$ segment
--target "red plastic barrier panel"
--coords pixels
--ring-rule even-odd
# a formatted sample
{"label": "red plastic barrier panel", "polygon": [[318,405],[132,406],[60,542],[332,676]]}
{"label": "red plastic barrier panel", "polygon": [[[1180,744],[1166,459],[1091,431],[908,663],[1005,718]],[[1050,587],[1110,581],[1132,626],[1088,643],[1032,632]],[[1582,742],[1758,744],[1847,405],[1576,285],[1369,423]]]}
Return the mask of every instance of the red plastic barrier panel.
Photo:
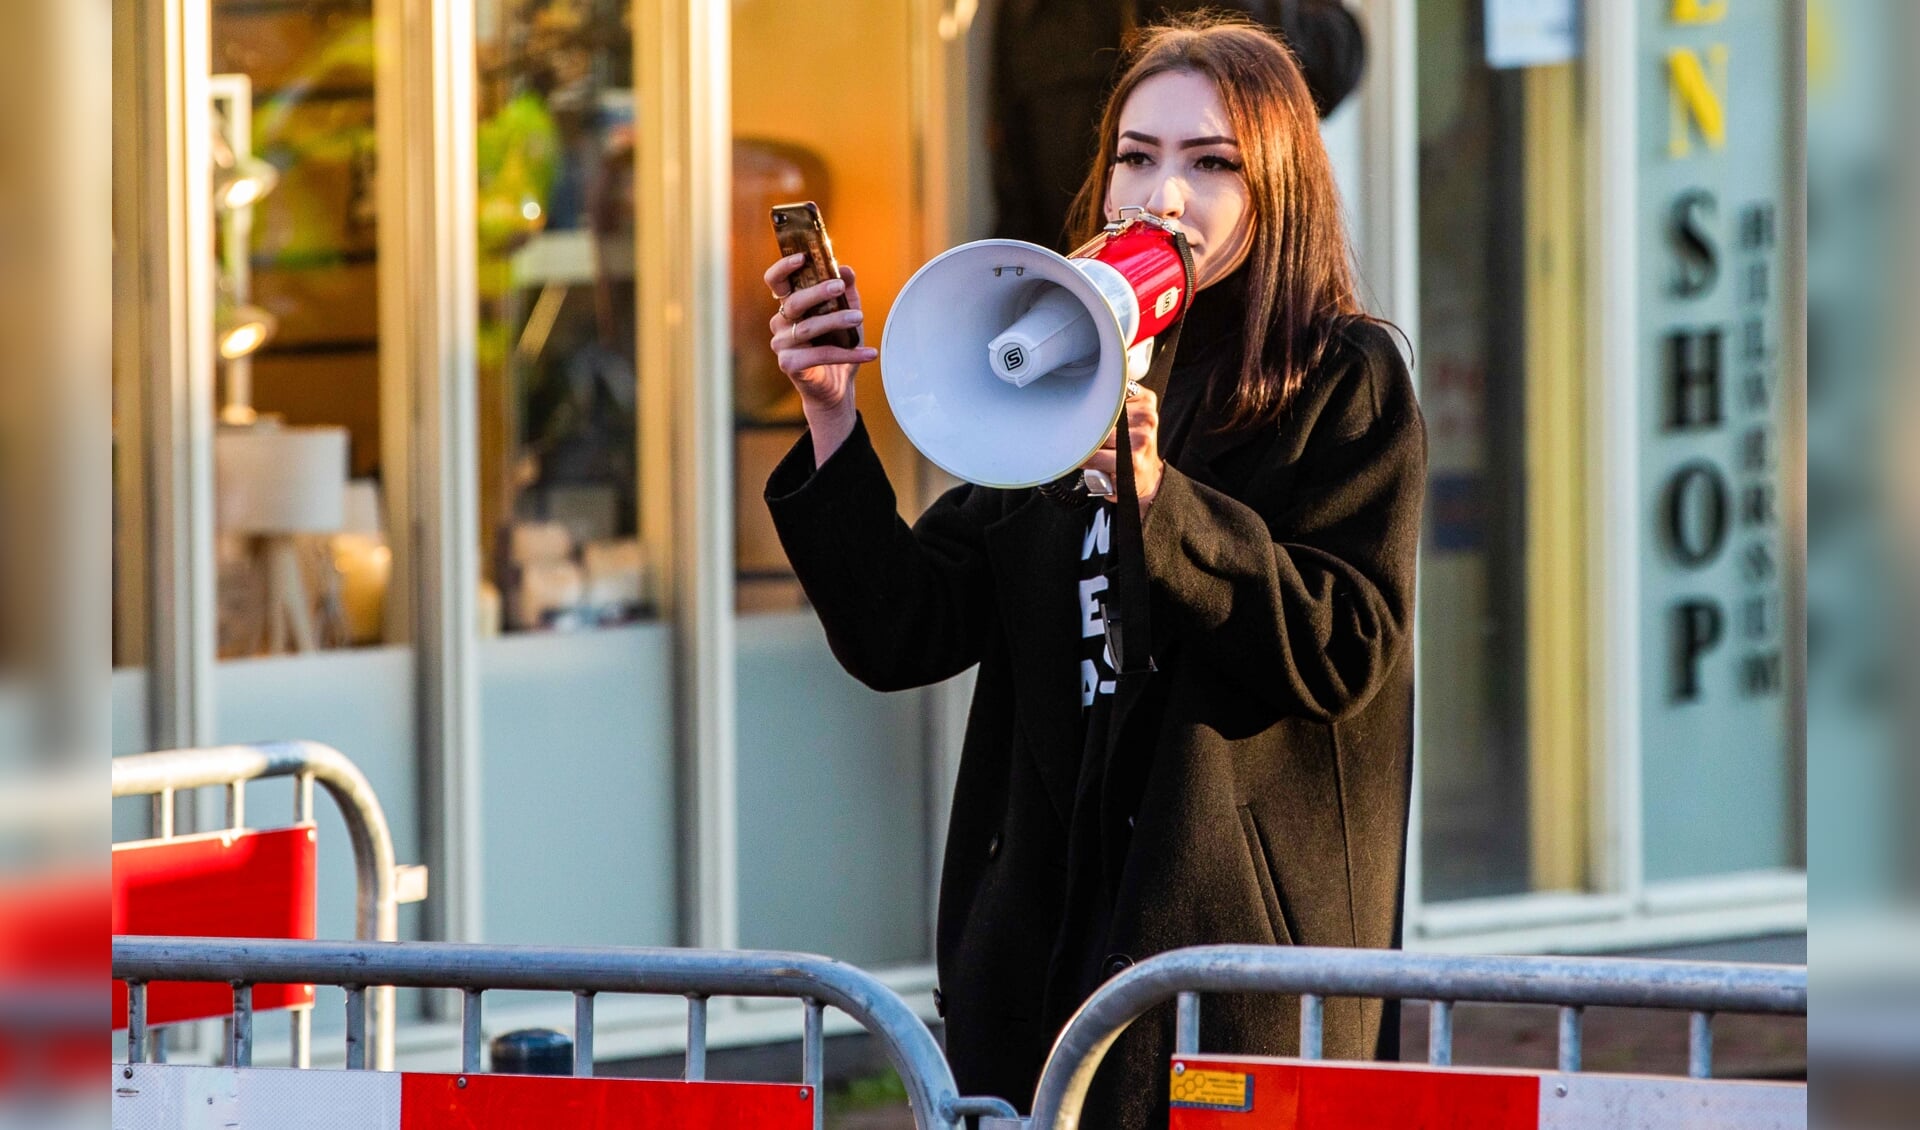
{"label": "red plastic barrier panel", "polygon": [[1173,1060],[1169,1130],[1614,1130],[1628,1126],[1649,1130],[1806,1130],[1808,1093],[1804,1085],[1647,1076],[1391,1065],[1217,1056],[1180,1056]]}
{"label": "red plastic barrier panel", "polygon": [[1442,1072],[1392,1067],[1305,1064],[1296,1061],[1183,1057],[1174,1061],[1170,1130],[1537,1130],[1541,1081],[1537,1075]]}
{"label": "red plastic barrier panel", "polygon": [[[317,836],[311,823],[267,831],[243,830],[116,844],[112,854],[112,932],[120,934],[247,938],[312,939],[315,935]],[[147,1018],[150,1026],[229,1015],[232,1005],[231,987],[220,984],[157,983],[148,987]],[[311,985],[258,985],[253,990],[255,1011],[310,1005],[315,997]],[[113,1020],[116,1030],[127,1026],[126,988],[116,981]]]}

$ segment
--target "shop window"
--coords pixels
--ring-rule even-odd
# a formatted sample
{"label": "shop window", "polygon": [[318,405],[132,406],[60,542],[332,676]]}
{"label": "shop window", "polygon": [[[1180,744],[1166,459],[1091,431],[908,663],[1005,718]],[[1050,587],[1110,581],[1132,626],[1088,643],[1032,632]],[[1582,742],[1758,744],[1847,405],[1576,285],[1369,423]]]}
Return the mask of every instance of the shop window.
{"label": "shop window", "polygon": [[1497,69],[1489,64],[1483,4],[1452,0],[1418,5],[1420,348],[1416,371],[1429,428],[1430,454],[1419,635],[1423,898],[1430,902],[1540,890],[1581,890],[1588,885],[1586,538],[1582,273],[1580,64],[1565,62]]}
{"label": "shop window", "polygon": [[477,6],[477,122],[479,485],[482,632],[565,631],[627,623],[656,616],[662,547],[641,542],[641,508],[667,505],[665,494],[640,490],[637,424],[641,413],[635,285],[633,38],[625,0],[486,0]]}
{"label": "shop window", "polygon": [[394,563],[388,510],[405,480],[384,452],[382,430],[390,397],[381,387],[374,114],[374,37],[372,0],[337,0],[297,5],[218,0],[212,6],[210,105],[191,111],[211,138],[215,227],[217,364],[215,461],[218,652],[222,659],[370,645],[402,639],[405,627],[388,610]]}
{"label": "shop window", "polygon": [[[873,967],[921,961],[928,955],[929,830],[926,698],[916,693],[881,695],[860,686],[837,665],[785,557],[761,494],[770,472],[805,430],[797,396],[768,349],[768,322],[775,306],[761,275],[778,256],[768,211],[776,203],[812,200],[819,206],[841,262],[857,269],[868,344],[878,344],[893,297],[934,249],[923,238],[931,226],[921,189],[931,175],[921,133],[928,118],[942,113],[923,71],[938,34],[925,9],[891,0],[740,0],[732,5],[733,220],[731,309],[734,413],[738,725],[740,943],[744,946],[812,950]],[[919,514],[923,464],[891,419],[877,363],[856,378],[859,408],[908,521]]]}

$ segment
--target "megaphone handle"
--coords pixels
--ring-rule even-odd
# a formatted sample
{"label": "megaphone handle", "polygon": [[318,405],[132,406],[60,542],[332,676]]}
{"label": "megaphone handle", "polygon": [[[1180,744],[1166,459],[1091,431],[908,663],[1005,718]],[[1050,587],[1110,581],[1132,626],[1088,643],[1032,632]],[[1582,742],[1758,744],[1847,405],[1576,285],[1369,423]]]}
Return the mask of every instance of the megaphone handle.
{"label": "megaphone handle", "polygon": [[[1109,652],[1120,676],[1156,671],[1151,653],[1150,594],[1146,569],[1142,520],[1139,507],[1128,413],[1121,411],[1115,452],[1128,454],[1115,460],[1114,565],[1114,600],[1107,602],[1104,618]],[[1184,319],[1165,330],[1155,345],[1153,360],[1143,384],[1157,392],[1164,391]]]}
{"label": "megaphone handle", "polygon": [[[1120,414],[1116,447],[1116,490],[1114,524],[1114,600],[1107,603],[1105,618],[1108,648],[1119,677],[1154,672],[1150,618],[1150,591],[1145,559],[1143,531],[1132,457],[1132,447],[1128,415],[1124,408]],[[1193,300],[1196,271],[1185,234],[1174,232],[1174,240],[1183,264],[1185,286],[1180,316],[1159,335],[1148,371],[1141,383],[1159,395],[1165,392],[1187,312]]]}

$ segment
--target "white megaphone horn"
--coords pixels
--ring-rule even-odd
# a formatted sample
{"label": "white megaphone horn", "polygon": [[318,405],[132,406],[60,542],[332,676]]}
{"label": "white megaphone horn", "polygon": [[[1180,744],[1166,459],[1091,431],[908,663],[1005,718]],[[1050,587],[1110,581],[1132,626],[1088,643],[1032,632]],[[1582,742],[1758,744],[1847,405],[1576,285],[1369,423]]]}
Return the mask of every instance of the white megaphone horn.
{"label": "white megaphone horn", "polygon": [[880,347],[883,382],[892,411],[909,439],[929,460],[960,479],[986,487],[1015,488],[1047,484],[1079,469],[1115,427],[1126,398],[1128,380],[1144,372],[1151,339],[1182,317],[1190,300],[1188,268],[1174,228],[1141,209],[1125,208],[1122,217],[1068,257],[1023,241],[992,239],[960,245],[933,259],[914,274],[893,303]]}

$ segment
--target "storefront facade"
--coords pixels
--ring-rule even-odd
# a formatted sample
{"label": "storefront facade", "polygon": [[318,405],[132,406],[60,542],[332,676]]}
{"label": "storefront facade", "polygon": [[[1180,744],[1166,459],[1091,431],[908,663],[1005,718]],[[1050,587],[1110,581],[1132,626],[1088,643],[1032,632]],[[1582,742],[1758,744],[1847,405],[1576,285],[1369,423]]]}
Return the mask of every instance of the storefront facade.
{"label": "storefront facade", "polygon": [[[993,6],[968,0],[337,0],[120,0],[116,3],[115,752],[293,736],[336,744],[365,768],[393,816],[401,856],[431,865],[432,897],[402,920],[407,937],[583,944],[740,946],[820,951],[879,971],[931,1013],[932,898],[968,683],[881,697],[840,673],[773,540],[758,488],[801,424],[764,347],[768,203],[815,198],[861,278],[872,328],[918,264],[991,226],[983,149]],[[1795,667],[1796,455],[1794,105],[1802,31],[1790,5],[1593,4],[1563,28],[1535,3],[1529,40],[1482,0],[1365,0],[1370,66],[1362,90],[1327,123],[1370,301],[1409,333],[1433,445],[1420,633],[1419,777],[1407,944],[1462,950],[1609,950],[1805,930],[1803,754]],[[1736,347],[1756,319],[1771,359],[1725,357],[1723,412],[1663,417],[1676,385],[1705,399],[1710,378],[1673,374],[1683,330]],[[674,1047],[683,1021],[674,1002],[605,1002],[595,1047],[620,1057]],[[870,374],[861,403],[908,517],[948,485],[904,443]],[[415,1000],[401,1052],[433,1060],[458,1037],[433,1000]],[[782,1012],[714,1006],[716,1043],[790,1034]],[[1719,283],[1676,297],[1670,276],[1705,269],[1674,232],[1683,218],[1704,232]],[[564,1018],[566,1001],[489,1006],[490,1024]],[[1741,500],[1771,483],[1773,524],[1737,525]],[[322,930],[345,932],[350,901],[323,881]],[[1769,206],[1777,238],[1747,246],[1741,226]],[[1738,784],[1729,806],[1700,802],[1707,781]],[[118,837],[143,835],[143,812],[115,811]],[[1778,394],[1738,400],[1750,374]]]}

